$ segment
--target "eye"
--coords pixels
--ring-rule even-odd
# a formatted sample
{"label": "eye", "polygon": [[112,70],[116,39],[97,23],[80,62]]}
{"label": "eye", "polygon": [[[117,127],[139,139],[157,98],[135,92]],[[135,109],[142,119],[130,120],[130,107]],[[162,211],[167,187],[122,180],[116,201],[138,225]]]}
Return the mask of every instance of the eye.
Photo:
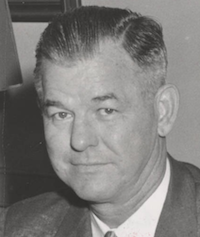
{"label": "eye", "polygon": [[69,113],[65,112],[60,112],[56,113],[53,115],[54,119],[59,120],[65,120],[70,118],[73,116]]}
{"label": "eye", "polygon": [[101,115],[106,116],[114,114],[116,111],[115,109],[109,108],[104,108],[99,110]]}

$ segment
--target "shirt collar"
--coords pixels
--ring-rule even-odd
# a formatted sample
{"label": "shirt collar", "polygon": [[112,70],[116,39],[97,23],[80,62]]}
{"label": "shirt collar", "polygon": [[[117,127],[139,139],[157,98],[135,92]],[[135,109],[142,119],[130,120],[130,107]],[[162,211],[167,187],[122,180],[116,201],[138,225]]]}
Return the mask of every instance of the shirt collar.
{"label": "shirt collar", "polygon": [[[138,210],[116,229],[112,229],[118,237],[122,237],[135,236],[140,237],[145,236],[152,237],[154,236],[157,225],[166,197],[168,189],[170,178],[170,167],[168,159],[167,160],[166,169],[164,177],[161,183],[155,191],[145,202]],[[95,214],[91,212],[91,222],[93,237],[103,237],[107,231],[112,230],[108,226],[99,219]]]}

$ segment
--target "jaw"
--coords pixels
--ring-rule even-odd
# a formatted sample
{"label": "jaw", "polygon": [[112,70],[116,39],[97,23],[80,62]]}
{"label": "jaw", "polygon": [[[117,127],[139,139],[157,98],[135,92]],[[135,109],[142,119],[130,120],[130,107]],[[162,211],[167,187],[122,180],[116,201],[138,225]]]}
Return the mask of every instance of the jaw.
{"label": "jaw", "polygon": [[[166,168],[166,160],[167,154],[166,150],[165,139],[159,138],[157,159],[151,159],[146,165],[132,192],[130,189],[129,196],[124,199],[118,199],[118,202],[106,202],[100,203],[90,202],[90,206],[92,211],[105,223],[111,228],[116,228],[129,218],[132,214],[136,212],[149,197],[150,197],[160,184],[164,176]],[[147,173],[146,168],[148,171]]]}

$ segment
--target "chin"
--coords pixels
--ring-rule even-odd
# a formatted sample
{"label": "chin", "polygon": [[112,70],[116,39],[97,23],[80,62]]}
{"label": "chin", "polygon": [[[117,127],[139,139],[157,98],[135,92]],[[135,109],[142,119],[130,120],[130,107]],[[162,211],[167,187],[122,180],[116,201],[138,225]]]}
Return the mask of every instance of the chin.
{"label": "chin", "polygon": [[98,183],[86,183],[88,184],[76,185],[70,185],[71,187],[77,195],[80,198],[84,200],[89,202],[102,203],[108,200],[109,200],[112,195],[112,191],[111,188],[106,185],[105,186],[101,184],[101,185]]}
{"label": "chin", "polygon": [[67,176],[65,172],[59,172],[61,173],[57,173],[63,182],[67,185],[76,193],[78,197],[86,201],[90,202],[94,202],[101,203],[111,199],[111,198],[117,194],[117,190],[119,190],[120,189],[119,184],[113,185],[115,182],[115,180],[110,178],[103,173],[101,172],[97,172],[94,176],[93,172],[92,175],[88,175],[70,172],[69,171]]}
{"label": "chin", "polygon": [[88,202],[95,203],[102,203],[106,201],[106,199],[104,195],[102,195],[96,194],[92,192],[88,193],[78,191],[77,193],[76,191],[77,196],[83,200]]}

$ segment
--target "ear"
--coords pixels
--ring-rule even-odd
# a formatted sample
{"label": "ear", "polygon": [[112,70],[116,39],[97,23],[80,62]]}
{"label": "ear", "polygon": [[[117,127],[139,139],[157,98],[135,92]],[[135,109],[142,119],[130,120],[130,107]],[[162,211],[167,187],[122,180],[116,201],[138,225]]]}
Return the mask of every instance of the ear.
{"label": "ear", "polygon": [[158,133],[161,137],[165,137],[170,131],[171,130],[176,119],[179,106],[179,94],[177,89],[174,85],[168,84],[163,86],[162,86],[157,93],[155,99],[156,99],[155,104],[158,115]]}

